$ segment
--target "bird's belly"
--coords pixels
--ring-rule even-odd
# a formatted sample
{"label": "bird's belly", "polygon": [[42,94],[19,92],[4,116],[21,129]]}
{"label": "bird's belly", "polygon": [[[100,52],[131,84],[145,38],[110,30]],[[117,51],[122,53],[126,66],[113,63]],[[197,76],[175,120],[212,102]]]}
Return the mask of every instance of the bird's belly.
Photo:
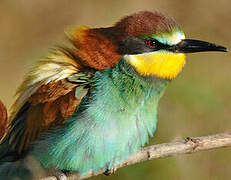
{"label": "bird's belly", "polygon": [[[53,135],[41,143],[40,148],[41,150],[41,144],[47,150],[46,154],[35,154],[46,168],[52,166],[58,169],[62,169],[74,171],[78,171],[81,175],[85,175],[91,170],[96,172],[102,169],[105,170],[115,168],[118,163],[122,163],[128,156],[137,152],[137,150],[147,142],[148,136],[154,133],[156,126],[156,109],[154,106],[151,110],[147,109],[142,110],[144,111],[116,108],[112,111],[103,111],[100,109],[97,110],[90,107],[88,111],[73,117],[73,121],[65,130],[63,129],[59,130],[59,135],[55,137]],[[104,113],[97,113],[102,112]]]}

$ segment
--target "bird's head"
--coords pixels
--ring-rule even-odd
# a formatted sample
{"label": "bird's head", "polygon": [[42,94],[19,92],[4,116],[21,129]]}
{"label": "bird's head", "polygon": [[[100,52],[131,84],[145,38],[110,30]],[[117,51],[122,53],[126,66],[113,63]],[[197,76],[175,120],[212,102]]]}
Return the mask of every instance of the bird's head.
{"label": "bird's head", "polygon": [[85,27],[79,28],[72,33],[72,39],[78,50],[78,53],[83,61],[90,67],[100,70],[105,69],[105,67],[113,67],[122,57],[134,68],[136,72],[142,76],[154,76],[162,79],[166,79],[170,80],[176,77],[182,69],[186,60],[185,53],[190,53],[206,51],[227,51],[225,47],[220,46],[203,41],[189,39],[185,39],[184,33],[173,19],[158,12],[151,12],[144,11],[130,15],[124,18],[112,27],[106,28],[98,28],[90,29]]}

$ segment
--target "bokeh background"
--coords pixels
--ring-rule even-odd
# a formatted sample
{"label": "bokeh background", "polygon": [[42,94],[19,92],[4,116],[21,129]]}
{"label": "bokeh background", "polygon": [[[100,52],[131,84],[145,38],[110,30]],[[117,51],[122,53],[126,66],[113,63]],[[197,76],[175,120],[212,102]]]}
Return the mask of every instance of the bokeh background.
{"label": "bokeh background", "polygon": [[[83,1],[79,0],[68,0],[64,1],[52,0],[0,0],[0,98],[9,108],[13,101],[13,96],[18,85],[22,82],[23,76],[30,66],[41,57],[46,55],[47,51],[56,44],[66,44],[66,39],[63,32],[64,28],[73,25],[87,25],[92,27],[109,26],[125,15],[141,10],[158,10],[175,18],[184,30],[188,38],[192,38],[205,40],[217,43],[231,48],[231,5],[230,0],[144,0],[87,0]],[[150,144],[154,144],[173,141],[190,136],[200,136],[231,131],[231,53],[201,53],[197,54],[188,55],[187,63],[183,71],[170,85],[160,103],[158,128],[154,138],[151,139]],[[119,179],[130,180],[147,180],[151,179],[160,180],[165,179],[178,180],[223,180],[230,179],[231,175],[231,148],[227,148],[187,155],[155,160],[135,165],[120,169],[115,174],[108,177],[102,175],[92,179],[98,180],[102,179],[115,180]]]}

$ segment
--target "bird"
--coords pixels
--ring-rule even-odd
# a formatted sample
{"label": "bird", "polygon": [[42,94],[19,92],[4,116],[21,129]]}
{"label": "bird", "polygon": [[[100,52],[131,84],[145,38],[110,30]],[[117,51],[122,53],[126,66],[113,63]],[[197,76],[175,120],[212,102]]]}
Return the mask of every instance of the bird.
{"label": "bird", "polygon": [[173,18],[165,15],[158,11],[139,11],[123,18],[110,27],[92,28],[85,26],[67,28],[65,32],[70,42],[70,47],[57,47],[50,51],[46,57],[38,60],[26,75],[24,80],[16,92],[16,99],[11,108],[8,127],[0,142],[0,179],[10,179],[14,178],[29,179],[35,178],[31,165],[25,160],[29,157],[36,161],[42,168],[47,169],[51,168],[65,172],[78,172],[82,178],[89,173],[95,174],[100,171],[115,171],[118,164],[122,164],[128,157],[134,154],[148,142],[149,137],[153,135],[156,129],[157,119],[158,103],[168,85],[182,70],[186,62],[186,53],[192,53],[210,51],[226,52],[228,48],[201,40],[186,39],[183,31]]}

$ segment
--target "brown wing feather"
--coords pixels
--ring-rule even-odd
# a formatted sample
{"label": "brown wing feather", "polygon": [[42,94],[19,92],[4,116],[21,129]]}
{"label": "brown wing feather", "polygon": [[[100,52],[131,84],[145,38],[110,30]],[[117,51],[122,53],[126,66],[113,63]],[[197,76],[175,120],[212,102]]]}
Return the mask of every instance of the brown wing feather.
{"label": "brown wing feather", "polygon": [[73,84],[63,80],[61,80],[56,82],[52,82],[39,88],[31,97],[28,101],[31,104],[27,113],[26,120],[26,128],[21,139],[19,150],[20,153],[23,149],[27,149],[30,144],[38,138],[39,138],[41,133],[52,127],[62,124],[64,120],[72,116],[76,108],[81,101],[82,97],[78,99],[75,96],[75,88],[78,84]]}
{"label": "brown wing feather", "polygon": [[[86,95],[88,89],[84,89],[79,96],[75,97],[75,89],[79,86],[84,87],[87,83],[86,77],[90,79],[88,69],[81,73],[80,72],[83,68],[79,65],[71,53],[71,52],[64,50],[58,50],[53,52],[45,59],[38,62],[29,72],[16,94],[17,98],[11,109],[10,121],[11,121],[9,129],[7,132],[3,141],[9,144],[10,151],[12,151],[20,153],[27,149],[32,142],[39,138],[42,132],[61,124],[68,118],[72,116],[76,108],[82,100],[82,97]],[[76,74],[76,77],[70,78],[74,80],[66,80]],[[80,78],[85,78],[84,80]]]}

